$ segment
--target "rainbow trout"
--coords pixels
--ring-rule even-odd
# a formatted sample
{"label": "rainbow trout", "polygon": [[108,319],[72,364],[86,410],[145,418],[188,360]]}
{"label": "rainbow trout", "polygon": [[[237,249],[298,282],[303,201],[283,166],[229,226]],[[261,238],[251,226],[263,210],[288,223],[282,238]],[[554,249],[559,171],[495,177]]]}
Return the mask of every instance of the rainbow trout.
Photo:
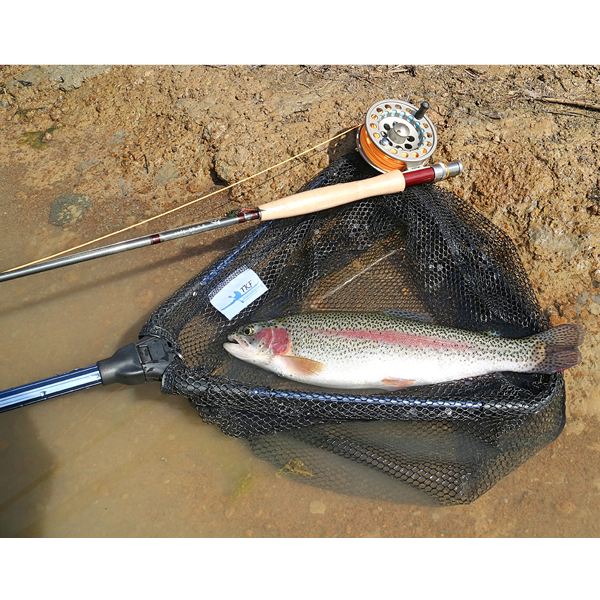
{"label": "rainbow trout", "polygon": [[243,326],[228,336],[230,343],[224,343],[225,350],[235,357],[263,368],[285,378],[313,385],[343,389],[373,389],[396,390],[404,387],[445,382],[501,371],[540,373],[560,372],[582,362],[578,347],[583,341],[584,333],[581,325],[567,324],[521,339],[502,338],[483,332],[474,332],[427,323],[383,313],[353,313],[331,312],[298,314]]}

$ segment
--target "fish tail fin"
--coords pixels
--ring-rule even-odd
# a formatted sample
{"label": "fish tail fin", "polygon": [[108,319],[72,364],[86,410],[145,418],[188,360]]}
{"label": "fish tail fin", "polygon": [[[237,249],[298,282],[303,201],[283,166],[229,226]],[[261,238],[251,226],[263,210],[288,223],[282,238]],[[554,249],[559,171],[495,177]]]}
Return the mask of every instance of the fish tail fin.
{"label": "fish tail fin", "polygon": [[582,326],[578,324],[563,324],[541,333],[531,336],[531,337],[545,343],[545,355],[532,372],[544,373],[549,374],[563,371],[579,364],[582,362],[581,351],[577,348],[583,343],[584,337],[584,331]]}

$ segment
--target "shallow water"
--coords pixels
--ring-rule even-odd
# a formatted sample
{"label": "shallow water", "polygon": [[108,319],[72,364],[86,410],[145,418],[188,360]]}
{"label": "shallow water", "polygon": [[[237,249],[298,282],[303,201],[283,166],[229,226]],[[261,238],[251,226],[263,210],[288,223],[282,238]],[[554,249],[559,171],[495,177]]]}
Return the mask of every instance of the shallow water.
{"label": "shallow water", "polygon": [[[240,441],[224,437],[216,428],[204,425],[184,398],[161,396],[158,383],[139,387],[101,386],[2,414],[0,436],[3,459],[1,470],[0,530],[5,535],[65,536],[243,535],[244,531],[221,524],[217,513],[236,508],[227,504],[242,489],[250,488],[265,470]],[[211,252],[208,238],[208,252],[198,240],[187,244],[194,256],[177,260],[183,245],[160,248],[151,257],[140,250],[116,257],[107,265],[105,259],[4,283],[1,303],[2,357],[0,380],[4,389],[90,365],[137,338],[138,332],[151,310],[205,264]],[[17,251],[14,257],[5,256],[8,264],[18,263]]]}

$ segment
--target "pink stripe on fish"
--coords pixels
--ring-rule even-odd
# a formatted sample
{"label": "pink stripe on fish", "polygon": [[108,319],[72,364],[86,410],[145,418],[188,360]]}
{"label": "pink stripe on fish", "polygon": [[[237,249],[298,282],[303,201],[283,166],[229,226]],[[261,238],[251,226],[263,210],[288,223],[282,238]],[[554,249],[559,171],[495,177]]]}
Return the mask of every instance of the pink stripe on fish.
{"label": "pink stripe on fish", "polygon": [[377,342],[381,342],[407,347],[453,350],[474,350],[476,347],[467,343],[420,335],[394,331],[385,331],[381,332],[370,330],[315,330],[316,332],[328,335],[343,337],[347,339],[362,339]]}

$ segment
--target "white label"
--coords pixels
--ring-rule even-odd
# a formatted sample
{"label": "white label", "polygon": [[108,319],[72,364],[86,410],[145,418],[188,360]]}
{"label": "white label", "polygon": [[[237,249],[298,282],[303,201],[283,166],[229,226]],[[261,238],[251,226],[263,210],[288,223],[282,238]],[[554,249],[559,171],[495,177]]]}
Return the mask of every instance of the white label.
{"label": "white label", "polygon": [[212,305],[226,317],[230,320],[255,300],[269,290],[253,270],[247,269],[224,286],[210,301]]}

